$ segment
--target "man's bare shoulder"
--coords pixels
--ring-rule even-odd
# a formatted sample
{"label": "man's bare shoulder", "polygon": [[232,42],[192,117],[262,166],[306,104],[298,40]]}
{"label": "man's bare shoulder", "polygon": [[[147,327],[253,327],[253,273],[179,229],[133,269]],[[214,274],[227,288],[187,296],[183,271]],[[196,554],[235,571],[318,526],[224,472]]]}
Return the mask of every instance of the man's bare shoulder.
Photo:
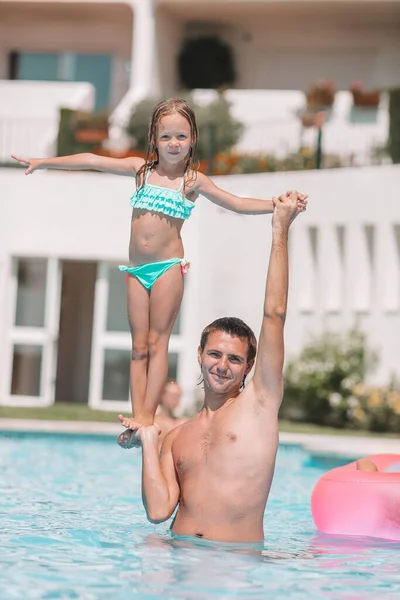
{"label": "man's bare shoulder", "polygon": [[189,419],[181,419],[177,420],[177,425],[166,434],[164,444],[171,446],[177,438],[186,433],[193,428],[197,415]]}

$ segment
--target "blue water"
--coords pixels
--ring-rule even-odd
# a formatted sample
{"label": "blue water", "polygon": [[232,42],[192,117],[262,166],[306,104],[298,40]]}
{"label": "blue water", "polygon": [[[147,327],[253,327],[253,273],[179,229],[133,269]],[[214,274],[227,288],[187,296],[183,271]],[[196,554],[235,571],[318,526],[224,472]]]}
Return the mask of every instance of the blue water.
{"label": "blue water", "polygon": [[109,437],[101,437],[0,434],[0,600],[31,599],[127,600],[139,598],[201,600],[208,598],[235,598],[287,600],[334,599],[357,600],[400,597],[400,544],[369,539],[329,538],[316,533],[309,510],[309,500],[314,484],[324,471],[340,464],[332,459],[314,459],[298,447],[281,447],[278,454],[276,473],[265,517],[266,542],[264,550],[238,549],[233,545],[191,540],[174,540],[168,530],[168,524],[153,526],[146,521],[140,494],[140,455],[136,450],[123,451]]}

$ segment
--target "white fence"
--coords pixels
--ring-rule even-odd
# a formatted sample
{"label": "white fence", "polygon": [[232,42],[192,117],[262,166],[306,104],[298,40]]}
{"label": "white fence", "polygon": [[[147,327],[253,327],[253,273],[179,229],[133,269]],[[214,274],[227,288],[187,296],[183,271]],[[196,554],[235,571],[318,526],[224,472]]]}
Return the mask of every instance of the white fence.
{"label": "white fence", "polygon": [[[298,114],[305,109],[305,97],[302,91],[256,90],[228,90],[225,97],[232,103],[232,115],[245,125],[245,130],[237,146],[237,151],[253,153],[267,153],[282,158],[291,153],[298,151],[300,146],[316,148],[317,129],[303,129]],[[386,158],[380,159],[376,157],[376,149],[382,148],[387,143],[389,122],[387,97],[382,93],[379,107],[375,109],[354,108],[351,93],[344,91],[336,94],[333,106],[327,115],[327,119],[323,129],[322,145],[324,154],[338,156],[344,166],[364,166],[384,162]],[[197,90],[194,95],[199,102],[208,102],[216,97],[216,92],[205,90]]]}
{"label": "white fence", "polygon": [[[0,162],[9,162],[10,153],[32,156],[54,156],[60,106],[91,111],[94,103],[94,88],[88,83],[0,81]],[[304,146],[314,149],[316,145],[316,129],[302,129],[298,114],[304,107],[304,94],[300,91],[258,90],[228,90],[225,95],[232,104],[232,114],[245,125],[245,129],[236,149],[241,152],[270,154],[282,158]],[[389,121],[386,97],[383,93],[379,109],[353,109],[351,94],[347,92],[338,92],[323,131],[322,145],[324,156],[337,157],[343,166],[362,166],[391,161],[387,158],[377,157],[376,149],[382,148],[387,142]],[[128,118],[134,98],[131,93],[123,99],[110,118],[113,145],[123,144],[123,122]],[[196,101],[209,102],[217,93],[211,90],[197,90],[194,94]],[[327,167],[335,159],[327,158]],[[117,115],[123,120],[118,122]]]}
{"label": "white fence", "polygon": [[10,163],[10,154],[14,154],[28,157],[37,156],[51,156],[55,154],[59,120],[59,109],[64,107],[86,111],[91,111],[94,106],[94,87],[88,83],[51,82],[9,81],[0,81],[0,163]]}

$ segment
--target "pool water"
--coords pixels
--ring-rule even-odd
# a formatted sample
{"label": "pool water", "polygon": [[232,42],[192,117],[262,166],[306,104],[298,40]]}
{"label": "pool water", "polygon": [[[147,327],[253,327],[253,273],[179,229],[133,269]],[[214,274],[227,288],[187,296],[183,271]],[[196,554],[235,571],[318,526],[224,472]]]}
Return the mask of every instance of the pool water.
{"label": "pool water", "polygon": [[147,523],[141,501],[140,480],[140,454],[137,450],[123,451],[107,436],[90,437],[67,435],[1,434],[0,442],[0,600],[43,599],[115,600],[124,599],[202,600],[209,598],[287,599],[360,599],[400,598],[400,544],[370,539],[326,537],[315,532],[309,506],[310,493],[323,472],[341,463],[332,459],[314,459],[299,447],[282,446],[279,450],[275,477],[265,517],[265,550],[238,549],[232,544],[221,544],[189,539],[174,539],[168,531],[169,523],[156,526]]}

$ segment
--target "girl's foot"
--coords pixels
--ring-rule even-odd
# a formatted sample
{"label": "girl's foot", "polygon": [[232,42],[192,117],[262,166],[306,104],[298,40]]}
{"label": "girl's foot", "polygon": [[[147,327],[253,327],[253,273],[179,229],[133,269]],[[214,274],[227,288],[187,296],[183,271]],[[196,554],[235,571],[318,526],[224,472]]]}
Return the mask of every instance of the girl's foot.
{"label": "girl's foot", "polygon": [[139,435],[137,433],[137,429],[136,431],[129,429],[127,429],[119,435],[116,440],[118,444],[121,447],[125,449],[137,448],[141,447],[141,440]]}
{"label": "girl's foot", "polygon": [[152,419],[145,416],[139,415],[135,418],[126,418],[121,414],[117,416],[119,420],[127,429],[117,437],[117,442],[122,448],[126,449],[130,449],[135,447],[141,447],[141,441],[140,437],[137,433],[138,429],[143,426],[147,426],[152,425]]}

